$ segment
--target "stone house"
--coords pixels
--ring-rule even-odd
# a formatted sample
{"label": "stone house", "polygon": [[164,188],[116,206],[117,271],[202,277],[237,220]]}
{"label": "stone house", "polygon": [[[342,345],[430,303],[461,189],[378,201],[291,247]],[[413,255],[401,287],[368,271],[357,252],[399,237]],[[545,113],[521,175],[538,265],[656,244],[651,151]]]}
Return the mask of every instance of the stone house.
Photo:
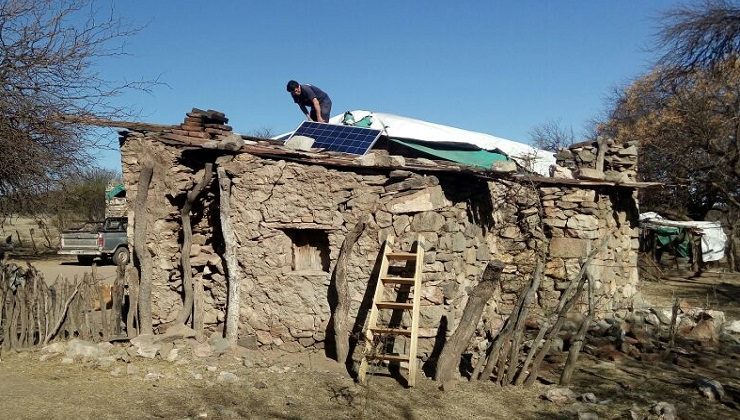
{"label": "stone house", "polygon": [[[207,162],[223,169],[230,182],[230,222],[234,231],[236,256],[241,272],[240,335],[258,344],[293,351],[324,347],[335,298],[332,293],[333,270],[345,235],[364,217],[368,223],[351,252],[347,273],[351,302],[349,314],[356,330],[361,332],[372,295],[373,275],[384,239],[391,234],[405,251],[422,234],[425,251],[419,349],[428,356],[438,338],[455,330],[470,291],[488,262],[495,259],[506,263],[501,287],[486,310],[478,336],[497,330],[532,274],[539,254],[545,259],[545,274],[535,304],[542,312],[552,309],[590,251],[596,252],[590,269],[596,281],[599,310],[607,311],[626,307],[638,288],[637,256],[638,244],[636,189],[646,183],[553,178],[477,169],[441,161],[390,155],[379,149],[361,158],[327,152],[289,150],[274,142],[232,134],[222,114],[192,112],[180,126],[140,126],[121,132],[120,141],[124,181],[130,204],[135,200],[140,170],[145,161],[153,163],[154,169],[144,216],[129,208],[130,228],[142,217],[148,217],[146,245],[152,259],[154,327],[172,322],[183,305],[180,249],[183,237],[180,210],[189,191],[203,178]],[[191,207],[192,243],[189,252],[193,278],[203,292],[205,327],[215,332],[223,329],[227,299],[225,248],[219,215],[219,184],[215,175]]]}

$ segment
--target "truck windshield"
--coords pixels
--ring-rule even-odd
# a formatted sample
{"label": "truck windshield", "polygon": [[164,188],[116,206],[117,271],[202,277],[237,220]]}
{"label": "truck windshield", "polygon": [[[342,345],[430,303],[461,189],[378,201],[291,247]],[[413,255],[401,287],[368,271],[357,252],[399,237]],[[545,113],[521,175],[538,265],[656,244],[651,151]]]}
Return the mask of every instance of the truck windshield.
{"label": "truck windshield", "polygon": [[113,220],[108,220],[106,224],[105,230],[111,230],[116,231],[125,230],[127,221],[124,219],[111,219]]}

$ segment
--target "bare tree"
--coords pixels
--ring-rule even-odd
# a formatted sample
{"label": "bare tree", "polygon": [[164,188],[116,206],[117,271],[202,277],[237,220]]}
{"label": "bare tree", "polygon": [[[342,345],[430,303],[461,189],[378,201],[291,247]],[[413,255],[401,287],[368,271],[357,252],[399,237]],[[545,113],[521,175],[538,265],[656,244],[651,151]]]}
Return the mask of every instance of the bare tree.
{"label": "bare tree", "polygon": [[658,46],[663,52],[654,68],[615,96],[609,117],[599,127],[599,132],[620,141],[640,140],[639,175],[642,179],[664,182],[668,188],[641,195],[641,209],[672,212],[702,220],[710,209],[719,207],[728,210],[734,253],[740,252],[740,6],[726,1],[707,1],[698,6],[682,6],[667,12],[661,21]]}
{"label": "bare tree", "polygon": [[535,146],[540,149],[556,152],[561,148],[570,146],[575,142],[575,138],[572,127],[564,128],[559,121],[550,121],[536,126],[529,131],[530,139]]}
{"label": "bare tree", "polygon": [[[0,109],[0,189],[0,200],[27,203],[26,209],[32,209],[38,197],[49,191],[63,174],[85,166],[92,160],[89,153],[92,148],[107,145],[99,137],[91,136],[91,128],[64,120],[65,115],[119,118],[127,114],[124,110],[113,105],[111,99],[128,88],[149,89],[154,82],[116,82],[107,80],[95,69],[100,60],[122,54],[122,41],[138,30],[125,25],[111,13],[97,9],[95,0],[0,0]],[[0,210],[8,208],[0,204]]]}
{"label": "bare tree", "polygon": [[664,52],[658,63],[660,67],[670,70],[671,77],[690,74],[696,71],[715,71],[730,60],[737,59],[740,52],[740,5],[724,0],[707,0],[700,4],[681,6],[667,11],[662,18],[662,23],[658,36],[657,47]]}

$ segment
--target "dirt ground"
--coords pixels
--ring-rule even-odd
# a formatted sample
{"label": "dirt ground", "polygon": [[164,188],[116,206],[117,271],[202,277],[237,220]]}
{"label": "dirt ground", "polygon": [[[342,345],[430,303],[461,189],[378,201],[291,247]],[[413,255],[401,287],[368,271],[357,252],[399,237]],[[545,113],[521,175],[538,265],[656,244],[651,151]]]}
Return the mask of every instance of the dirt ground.
{"label": "dirt ground", "polygon": [[[366,388],[355,384],[331,362],[318,355],[303,357],[301,362],[273,361],[278,367],[291,366],[288,371],[275,372],[271,367],[249,369],[233,358],[179,365],[156,361],[134,362],[137,373],[115,377],[109,371],[76,365],[64,365],[57,361],[38,362],[36,353],[13,355],[0,364],[0,404],[5,419],[41,418],[52,419],[83,418],[219,418],[290,419],[324,419],[384,418],[393,419],[453,418],[550,418],[557,415],[558,408],[538,399],[539,389],[514,389],[498,390],[486,385],[476,384],[451,392],[439,392],[432,381],[421,381],[418,387],[410,390],[402,388],[394,379],[374,377]],[[226,384],[218,383],[216,378],[221,371],[233,372],[239,378],[236,383]],[[147,381],[146,376],[153,373],[164,376],[160,379]],[[217,368],[211,373],[209,366]]]}
{"label": "dirt ground", "polygon": [[[64,256],[52,255],[54,256],[32,257],[11,257],[9,261],[20,265],[24,265],[28,262],[41,272],[48,284],[53,283],[58,276],[66,277],[72,280],[76,275],[79,279],[86,273],[91,273],[92,269],[90,265],[80,264],[74,256]],[[115,280],[116,272],[116,266],[111,263],[103,262],[96,260],[99,265],[96,267],[96,275],[103,283],[107,284],[111,283]]]}
{"label": "dirt ground", "polygon": [[[128,364],[120,362],[105,367],[82,363],[64,364],[59,357],[39,362],[40,351],[6,354],[0,363],[0,408],[3,418],[14,419],[160,418],[349,419],[363,418],[412,419],[573,419],[581,412],[591,412],[602,418],[622,418],[630,410],[645,416],[657,401],[666,401],[675,405],[680,418],[740,419],[740,412],[717,402],[711,402],[698,394],[691,381],[699,372],[678,372],[666,365],[646,368],[635,361],[616,369],[613,364],[584,359],[584,369],[575,375],[573,389],[578,393],[595,393],[598,403],[574,402],[559,404],[543,400],[540,396],[549,388],[540,383],[530,388],[510,387],[502,388],[490,383],[460,383],[453,391],[442,391],[429,379],[418,380],[416,388],[406,389],[394,378],[378,375],[371,377],[367,386],[355,384],[341,367],[319,353],[295,355],[272,352],[248,351],[238,356],[226,355],[219,358],[189,359],[174,363],[158,360],[135,358]],[[233,383],[220,383],[217,378],[221,372],[232,372],[238,379]],[[243,359],[251,361],[249,367],[244,366]]]}
{"label": "dirt ground", "polygon": [[[107,365],[83,362],[63,363],[61,355],[42,362],[39,350],[1,354],[0,359],[0,418],[14,419],[161,418],[169,419],[202,418],[313,419],[385,418],[390,419],[553,419],[571,419],[586,411],[604,419],[630,418],[630,411],[645,419],[656,402],[665,401],[674,405],[679,418],[740,419],[740,345],[723,345],[688,354],[680,347],[662,360],[646,363],[629,357],[619,362],[606,362],[584,353],[571,387],[577,394],[594,393],[597,403],[574,401],[559,404],[544,400],[541,395],[552,386],[542,382],[531,388],[500,387],[488,382],[461,382],[453,391],[441,391],[433,380],[418,378],[416,388],[406,389],[382,367],[366,386],[354,383],[343,366],[326,358],[322,352],[294,354],[242,349],[220,357],[199,358],[186,353],[177,362],[133,357],[127,362],[119,360]],[[740,276],[721,273],[706,273],[698,279],[671,277],[660,282],[644,282],[641,289],[645,302],[669,306],[676,295],[697,304],[709,302],[713,308],[725,311],[729,319],[739,319],[740,309],[737,293],[740,288]],[[34,261],[46,276],[81,274],[90,269],[70,260]],[[699,393],[694,383],[699,378],[716,379],[722,383],[729,398],[725,403],[710,401]],[[236,383],[224,383],[217,380],[222,371],[236,374]],[[100,275],[115,276],[115,266],[103,266],[99,270]],[[555,370],[545,373],[545,382],[555,382],[560,372]],[[691,362],[681,367],[672,362],[677,353]]]}
{"label": "dirt ground", "polygon": [[647,305],[655,307],[671,308],[674,298],[685,300],[687,305],[723,311],[728,319],[740,319],[740,273],[727,273],[716,269],[703,272],[700,276],[693,277],[691,272],[684,270],[674,270],[664,271],[664,278],[659,281],[643,281],[640,286],[640,290]]}

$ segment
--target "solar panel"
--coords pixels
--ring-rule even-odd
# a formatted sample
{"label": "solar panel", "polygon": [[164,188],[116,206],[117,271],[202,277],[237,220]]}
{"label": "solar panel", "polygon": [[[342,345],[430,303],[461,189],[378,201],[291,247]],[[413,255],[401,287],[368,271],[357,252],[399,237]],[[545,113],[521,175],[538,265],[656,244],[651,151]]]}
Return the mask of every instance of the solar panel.
{"label": "solar panel", "polygon": [[369,128],[304,121],[295,131],[288,140],[294,136],[300,135],[312,138],[315,140],[313,147],[322,148],[333,151],[359,155],[363,155],[374,145],[382,131]]}

